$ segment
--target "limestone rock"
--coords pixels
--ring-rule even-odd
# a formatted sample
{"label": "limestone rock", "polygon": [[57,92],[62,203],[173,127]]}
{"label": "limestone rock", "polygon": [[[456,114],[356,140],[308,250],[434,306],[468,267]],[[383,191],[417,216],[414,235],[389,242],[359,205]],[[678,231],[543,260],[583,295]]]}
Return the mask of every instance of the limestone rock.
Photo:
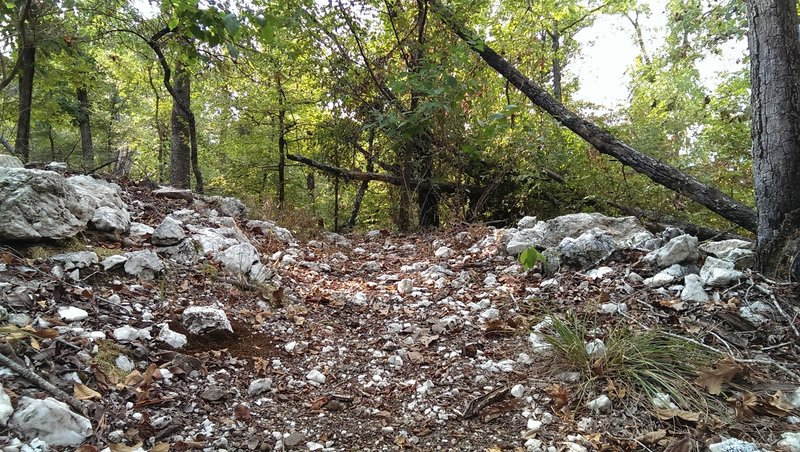
{"label": "limestone rock", "polygon": [[99,259],[96,253],[89,251],[80,251],[78,252],[65,253],[56,255],[49,257],[53,261],[62,264],[64,270],[68,271],[77,268],[86,268],[94,264],[98,263]]}
{"label": "limestone rock", "polygon": [[645,258],[654,262],[660,268],[668,267],[674,264],[689,262],[694,262],[699,258],[698,241],[696,237],[685,234],[674,238],[662,247],[648,254]]}
{"label": "limestone rock", "polygon": [[753,250],[754,246],[752,242],[738,239],[730,239],[726,240],[713,242],[702,243],[699,248],[703,251],[720,259],[734,263],[737,269],[751,268],[754,264],[755,254]]}
{"label": "limestone rock", "polygon": [[618,247],[610,235],[599,229],[595,228],[585,232],[576,238],[566,237],[562,240],[558,246],[560,253],[560,263],[579,268],[585,268],[595,264],[608,257]]}
{"label": "limestone rock", "polygon": [[92,434],[92,426],[90,420],[72,412],[66,404],[53,398],[35,399],[23,396],[20,400],[16,411],[11,418],[11,425],[24,435],[31,438],[37,437],[51,446],[67,446],[80,444]]}
{"label": "limestone rock", "polygon": [[24,168],[23,164],[17,157],[10,155],[4,154],[0,154],[0,168]]}
{"label": "limestone rock", "polygon": [[287,244],[293,244],[297,242],[289,230],[281,227],[270,221],[252,220],[246,223],[246,227],[249,229],[258,229],[263,235],[271,235],[280,241]]}
{"label": "limestone rock", "polygon": [[702,280],[700,276],[693,274],[684,276],[684,287],[681,293],[681,300],[689,302],[705,303],[709,301],[709,297],[703,287]]}
{"label": "limestone rock", "polygon": [[120,195],[123,190],[116,184],[84,175],[68,177],[67,181],[76,191],[81,198],[83,203],[96,210],[102,207],[107,207],[99,215],[96,222],[93,216],[91,225],[100,230],[112,230],[122,232],[127,231],[130,226],[130,216]]}
{"label": "limestone rock", "polygon": [[742,272],[734,269],[735,263],[719,259],[710,256],[706,258],[705,263],[700,271],[700,277],[703,281],[705,285],[714,286],[725,286],[742,277]]}
{"label": "limestone rock", "polygon": [[260,262],[259,254],[255,247],[249,243],[243,243],[234,245],[217,254],[214,259],[220,262],[228,271],[245,274],[249,273],[253,265]]}
{"label": "limestone rock", "polygon": [[196,306],[192,306],[185,309],[182,315],[182,325],[189,331],[194,334],[201,334],[213,331],[224,331],[233,332],[232,327],[224,311],[220,309],[212,307]]}
{"label": "limestone rock", "polygon": [[175,245],[185,238],[185,234],[181,223],[170,216],[166,216],[159,225],[153,232],[151,238],[151,243],[160,246],[168,246]]}
{"label": "limestone rock", "polygon": [[140,277],[143,279],[154,279],[157,274],[165,268],[160,258],[154,252],[147,250],[142,250],[126,253],[127,260],[124,265],[125,272],[130,275]]}
{"label": "limestone rock", "polygon": [[130,229],[131,222],[129,212],[125,209],[118,209],[106,206],[101,206],[95,210],[91,222],[95,229],[103,231],[122,233]]}
{"label": "limestone rock", "polygon": [[47,238],[56,239],[69,238],[84,230],[94,211],[92,205],[86,205],[73,187],[60,175],[55,172],[20,168],[0,168],[0,240],[26,240]]}

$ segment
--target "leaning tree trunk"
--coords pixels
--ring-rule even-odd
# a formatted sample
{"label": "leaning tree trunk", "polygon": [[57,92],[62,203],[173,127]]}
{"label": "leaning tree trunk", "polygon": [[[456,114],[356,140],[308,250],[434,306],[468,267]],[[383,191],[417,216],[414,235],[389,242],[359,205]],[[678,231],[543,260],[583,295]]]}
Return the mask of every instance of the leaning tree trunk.
{"label": "leaning tree trunk", "polygon": [[757,227],[757,218],[754,210],[717,189],[701,182],[676,168],[638,151],[586,119],[569,110],[536,84],[521,73],[473,32],[465,27],[440,0],[427,0],[449,28],[465,42],[491,67],[510,82],[532,102],[550,115],[557,121],[585,140],[601,153],[609,155],[659,184],[693,200],[732,222],[754,233]]}
{"label": "leaning tree trunk", "polygon": [[190,78],[182,64],[176,62],[174,87],[175,95],[173,102],[171,121],[172,132],[171,143],[170,177],[171,185],[178,188],[190,188],[190,168],[191,156],[189,120],[185,112],[181,107],[181,103],[190,109]]}
{"label": "leaning tree trunk", "polygon": [[797,257],[800,250],[800,157],[800,49],[798,45],[797,14],[795,0],[749,0],[747,5],[749,27],[748,38],[751,61],[752,146],[756,201],[758,209],[758,264],[762,272],[774,274],[798,273],[791,266],[793,262],[800,266]]}
{"label": "leaning tree trunk", "polygon": [[76,95],[79,103],[79,107],[77,117],[80,133],[83,165],[84,169],[89,170],[94,167],[94,158],[90,120],[90,109],[87,91],[85,87],[79,87],[76,91]]}
{"label": "leaning tree trunk", "polygon": [[36,47],[32,45],[26,45],[20,51],[21,53],[19,83],[18,117],[17,124],[17,135],[15,143],[15,153],[20,156],[23,162],[28,163],[30,156],[31,114],[33,86],[35,71],[35,61]]}

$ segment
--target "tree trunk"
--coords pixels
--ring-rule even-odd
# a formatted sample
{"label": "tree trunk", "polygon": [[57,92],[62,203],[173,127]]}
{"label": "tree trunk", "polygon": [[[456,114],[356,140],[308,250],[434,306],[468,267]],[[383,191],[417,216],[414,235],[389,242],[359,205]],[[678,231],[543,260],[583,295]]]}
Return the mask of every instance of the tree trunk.
{"label": "tree trunk", "polygon": [[749,0],[747,4],[749,28],[748,39],[751,58],[750,69],[751,73],[752,137],[753,166],[756,200],[758,208],[758,265],[763,273],[786,275],[792,262],[797,262],[800,225],[800,127],[800,53],[798,38],[796,3],[790,0]]}
{"label": "tree trunk", "polygon": [[755,232],[757,227],[757,217],[753,209],[739,202],[717,189],[703,183],[671,166],[639,152],[591,122],[575,114],[556,101],[549,94],[526,77],[469,30],[463,26],[439,0],[428,0],[429,4],[437,11],[448,27],[471,47],[484,61],[524,94],[536,105],[552,116],[555,120],[575,133],[597,149],[601,153],[612,156],[622,163],[645,175],[653,181],[695,201],[721,216],[750,231]]}
{"label": "tree trunk", "polygon": [[286,135],[285,119],[286,115],[285,104],[284,105],[285,95],[282,86],[280,75],[279,73],[276,77],[279,107],[278,116],[278,192],[278,206],[279,210],[283,210],[285,206],[285,171]]}
{"label": "tree trunk", "polygon": [[79,87],[76,91],[77,98],[79,103],[77,118],[79,125],[81,141],[81,145],[83,166],[85,170],[91,170],[94,166],[94,158],[90,120],[90,108],[87,90],[83,87]]}
{"label": "tree trunk", "polygon": [[32,104],[33,86],[35,71],[35,63],[36,47],[33,45],[26,45],[20,50],[21,54],[19,81],[18,117],[17,124],[17,135],[15,143],[15,153],[20,156],[23,162],[28,163],[30,156],[31,111]]}
{"label": "tree trunk", "polygon": [[174,86],[175,96],[173,103],[171,122],[172,133],[171,140],[170,181],[172,186],[178,188],[190,188],[190,165],[191,159],[189,123],[187,115],[181,107],[181,103],[190,109],[190,78],[182,64],[177,61],[174,74]]}
{"label": "tree trunk", "polygon": [[158,140],[158,182],[163,183],[165,179],[164,177],[165,159],[165,149],[169,140],[169,132],[163,123],[160,118],[160,112],[161,96],[154,82],[152,72],[152,67],[148,65],[148,81],[150,86],[153,91],[155,97],[154,120],[154,124],[157,132]]}
{"label": "tree trunk", "polygon": [[[361,183],[354,199],[353,208],[351,212],[351,215],[347,223],[347,228],[353,230],[355,226],[358,214],[364,197],[368,188],[369,181],[364,180]],[[365,153],[367,157],[366,170],[369,174],[374,171],[374,161],[373,146],[375,134],[375,129],[370,127],[369,134],[367,152]]]}
{"label": "tree trunk", "polygon": [[554,20],[553,23],[553,29],[550,35],[552,42],[551,46],[553,51],[552,62],[553,92],[553,96],[557,102],[562,103],[562,75],[560,57],[559,59],[560,41],[561,38],[558,26],[558,22]]}

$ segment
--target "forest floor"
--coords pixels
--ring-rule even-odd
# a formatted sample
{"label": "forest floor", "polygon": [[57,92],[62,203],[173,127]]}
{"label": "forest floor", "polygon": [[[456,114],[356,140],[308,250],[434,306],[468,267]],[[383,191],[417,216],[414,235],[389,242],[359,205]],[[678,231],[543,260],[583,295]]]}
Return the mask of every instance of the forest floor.
{"label": "forest floor", "polygon": [[[784,433],[798,431],[797,409],[784,401],[797,389],[798,353],[796,317],[774,317],[758,328],[737,315],[737,306],[763,294],[753,289],[758,276],[722,292],[719,300],[695,307],[625,279],[646,252],[635,250],[617,253],[602,263],[613,271],[599,277],[568,270],[551,279],[524,268],[498,248],[495,230],[481,226],[463,226],[430,233],[399,235],[380,232],[347,235],[347,243],[318,238],[301,242],[301,258],[283,260],[283,243],[262,236],[250,238],[264,256],[272,256],[281,286],[256,286],[226,277],[210,262],[191,267],[173,266],[154,281],[142,281],[117,272],[92,271],[73,285],[50,275],[51,263],[28,247],[0,247],[0,259],[8,266],[0,281],[28,288],[7,296],[6,306],[59,329],[61,336],[32,342],[6,339],[3,352],[86,403],[95,434],[81,450],[224,450],[539,450],[698,450],[727,438],[737,438],[773,451]],[[647,395],[607,377],[588,384],[569,362],[537,346],[531,329],[548,316],[567,316],[569,312],[586,321],[588,333],[600,336],[614,325],[626,325],[632,335],[660,327],[740,358],[717,375],[726,388],[716,398],[724,409],[693,412],[656,410]],[[233,326],[234,334],[192,336],[181,326],[180,313],[189,305],[222,306]],[[129,186],[127,203],[137,208],[136,220],[156,227],[167,214],[186,207],[184,201],[153,199],[147,187]],[[127,343],[113,340],[113,330],[122,326],[145,328],[164,322],[190,338],[186,347],[178,351],[147,337]],[[88,234],[82,239],[95,249],[132,251],[144,245]],[[91,313],[78,329],[59,320],[57,308],[66,306],[78,307]],[[3,383],[12,400],[37,388],[18,376],[5,376]],[[791,286],[776,284],[773,289],[780,299],[798,305]],[[586,403],[605,393],[612,405],[592,410]],[[602,304],[625,303],[627,311],[602,313]],[[127,372],[114,365],[123,354],[136,368]],[[112,339],[92,341],[80,332],[99,331]],[[0,440],[10,442],[14,432],[0,429]],[[449,256],[434,256],[443,245],[453,250]],[[74,385],[67,376],[79,377],[83,385]],[[46,246],[54,254],[59,246]]]}

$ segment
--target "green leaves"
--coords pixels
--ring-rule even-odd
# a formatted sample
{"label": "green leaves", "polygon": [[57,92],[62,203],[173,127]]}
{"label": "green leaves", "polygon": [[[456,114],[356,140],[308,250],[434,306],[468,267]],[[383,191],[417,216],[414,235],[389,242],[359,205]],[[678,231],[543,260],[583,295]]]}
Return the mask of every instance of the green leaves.
{"label": "green leaves", "polygon": [[518,259],[522,266],[526,269],[530,269],[536,266],[538,262],[546,263],[546,257],[539,252],[536,248],[532,247],[523,251],[520,255]]}

